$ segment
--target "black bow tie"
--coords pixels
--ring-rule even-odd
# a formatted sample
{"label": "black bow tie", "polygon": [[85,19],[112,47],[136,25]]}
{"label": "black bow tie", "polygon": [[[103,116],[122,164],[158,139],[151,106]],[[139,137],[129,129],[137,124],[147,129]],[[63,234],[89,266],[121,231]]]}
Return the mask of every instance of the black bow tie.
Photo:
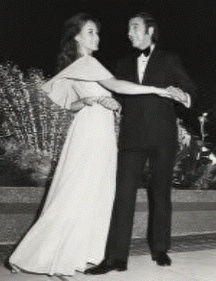
{"label": "black bow tie", "polygon": [[134,52],[137,57],[138,57],[142,54],[144,54],[145,57],[148,57],[150,54],[151,50],[150,46],[148,47],[143,50],[138,49],[134,49]]}

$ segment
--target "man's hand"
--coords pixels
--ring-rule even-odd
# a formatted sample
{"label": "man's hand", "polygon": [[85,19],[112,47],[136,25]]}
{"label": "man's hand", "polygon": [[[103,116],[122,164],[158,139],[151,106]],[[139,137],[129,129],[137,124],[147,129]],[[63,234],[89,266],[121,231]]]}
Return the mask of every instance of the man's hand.
{"label": "man's hand", "polygon": [[86,98],[82,98],[81,100],[85,106],[86,105],[91,106],[98,101],[98,98],[96,97],[84,97]]}
{"label": "man's hand", "polygon": [[75,113],[79,111],[85,107],[86,106],[91,106],[95,103],[97,102],[97,98],[95,97],[87,97],[83,98],[71,103],[70,110],[73,113]]}
{"label": "man's hand", "polygon": [[185,106],[189,108],[191,105],[191,99],[189,94],[187,93],[186,93],[179,88],[178,88],[171,86],[167,88],[167,89],[169,96],[167,96],[181,103]]}
{"label": "man's hand", "polygon": [[122,108],[119,102],[118,101],[111,97],[100,97],[97,102],[106,108],[111,110],[120,112]]}

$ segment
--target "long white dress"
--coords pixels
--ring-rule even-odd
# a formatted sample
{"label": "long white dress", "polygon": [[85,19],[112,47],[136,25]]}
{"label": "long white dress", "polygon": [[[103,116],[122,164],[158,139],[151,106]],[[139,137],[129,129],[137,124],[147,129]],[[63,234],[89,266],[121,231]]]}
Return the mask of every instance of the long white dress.
{"label": "long white dress", "polygon": [[[105,108],[99,104],[91,106],[86,106],[77,113],[69,129],[57,168],[41,215],[37,221],[14,251],[9,260],[12,267],[18,271],[23,270],[29,272],[52,275],[73,275],[76,270],[81,271],[85,270],[87,263],[99,264],[103,259],[110,221],[115,189],[117,147],[114,126],[114,115],[112,111]],[[64,107],[69,108],[71,102],[83,97],[98,96],[111,96],[110,92],[106,90],[97,83],[98,80],[113,77],[96,59],[90,56],[86,56],[79,59],[56,76],[43,86],[43,90],[49,93],[50,98],[58,104]]]}

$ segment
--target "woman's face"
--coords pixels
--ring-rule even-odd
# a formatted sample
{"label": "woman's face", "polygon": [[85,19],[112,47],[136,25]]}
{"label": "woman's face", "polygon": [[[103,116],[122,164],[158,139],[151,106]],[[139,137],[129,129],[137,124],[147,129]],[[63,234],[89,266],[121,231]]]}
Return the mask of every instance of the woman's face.
{"label": "woman's face", "polygon": [[83,54],[84,55],[89,54],[91,55],[93,51],[97,51],[98,49],[99,42],[98,29],[95,23],[91,21],[87,21],[85,25],[82,28],[79,34],[77,35],[76,35],[75,39],[78,43],[78,46],[79,52]]}

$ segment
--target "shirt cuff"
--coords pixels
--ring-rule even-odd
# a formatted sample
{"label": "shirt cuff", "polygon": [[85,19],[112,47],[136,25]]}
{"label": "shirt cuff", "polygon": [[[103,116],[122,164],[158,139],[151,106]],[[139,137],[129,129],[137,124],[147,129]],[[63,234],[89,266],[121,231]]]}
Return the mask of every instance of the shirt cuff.
{"label": "shirt cuff", "polygon": [[185,106],[188,108],[192,107],[191,106],[191,98],[189,94],[187,94],[187,104]]}

